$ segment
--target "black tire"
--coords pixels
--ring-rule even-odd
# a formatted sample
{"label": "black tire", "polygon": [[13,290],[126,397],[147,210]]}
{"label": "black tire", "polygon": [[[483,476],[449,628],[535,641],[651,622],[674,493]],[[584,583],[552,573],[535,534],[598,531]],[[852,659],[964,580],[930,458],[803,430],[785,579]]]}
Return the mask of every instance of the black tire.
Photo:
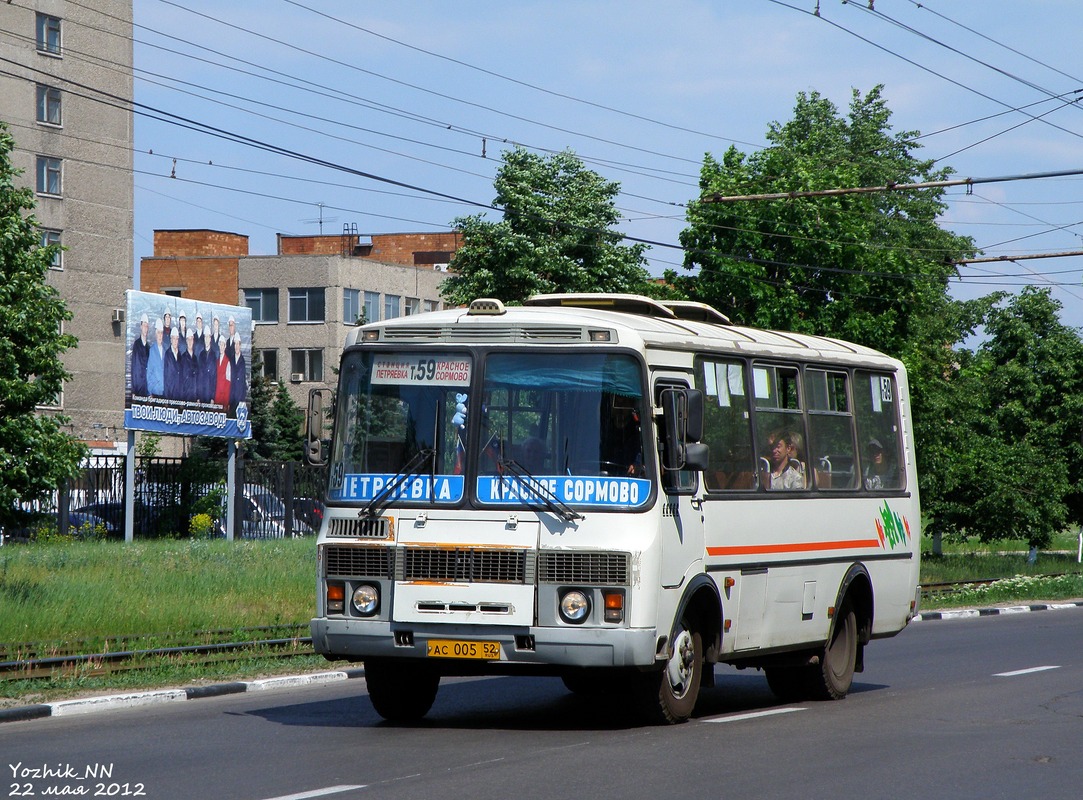
{"label": "black tire", "polygon": [[652,720],[665,724],[676,724],[685,722],[691,717],[697,701],[702,680],[704,665],[702,638],[700,633],[682,620],[672,639],[670,657],[663,669],[644,674],[646,709]]}
{"label": "black tire", "polygon": [[858,643],[858,630],[856,614],[848,604],[840,608],[830,640],[826,645],[819,659],[820,663],[810,668],[808,689],[810,698],[820,700],[839,700],[844,698],[850,690],[855,671]]}
{"label": "black tire", "polygon": [[390,722],[414,722],[423,718],[431,708],[438,692],[440,677],[436,671],[423,664],[404,659],[371,659],[364,662],[365,677],[370,699],[375,710],[381,717]]}

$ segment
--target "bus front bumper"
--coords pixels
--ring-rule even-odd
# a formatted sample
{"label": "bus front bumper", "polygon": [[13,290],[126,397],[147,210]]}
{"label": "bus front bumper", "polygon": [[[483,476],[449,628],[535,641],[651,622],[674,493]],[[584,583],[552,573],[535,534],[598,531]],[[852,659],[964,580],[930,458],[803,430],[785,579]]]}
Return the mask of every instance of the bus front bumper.
{"label": "bus front bumper", "polygon": [[366,658],[428,658],[428,643],[435,640],[461,642],[497,642],[500,646],[501,658],[488,664],[595,668],[644,667],[655,664],[659,642],[655,629],[555,627],[503,628],[456,625],[426,626],[407,626],[376,621],[359,621],[355,619],[315,618],[309,623],[315,651],[330,658],[362,660]]}

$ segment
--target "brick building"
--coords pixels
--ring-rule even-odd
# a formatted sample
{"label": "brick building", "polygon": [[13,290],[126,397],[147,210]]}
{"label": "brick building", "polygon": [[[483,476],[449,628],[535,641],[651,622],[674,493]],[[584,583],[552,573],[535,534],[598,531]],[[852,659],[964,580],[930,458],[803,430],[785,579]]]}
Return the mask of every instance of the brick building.
{"label": "brick building", "polygon": [[141,260],[140,290],[183,298],[248,306],[253,312],[253,361],[259,360],[265,375],[286,381],[295,402],[304,407],[310,387],[332,387],[347,328],[362,319],[372,321],[440,309],[439,289],[448,263],[459,243],[455,232],[300,236],[279,235],[275,255],[253,255],[248,252],[248,236],[212,230],[161,230],[154,233],[154,255]]}

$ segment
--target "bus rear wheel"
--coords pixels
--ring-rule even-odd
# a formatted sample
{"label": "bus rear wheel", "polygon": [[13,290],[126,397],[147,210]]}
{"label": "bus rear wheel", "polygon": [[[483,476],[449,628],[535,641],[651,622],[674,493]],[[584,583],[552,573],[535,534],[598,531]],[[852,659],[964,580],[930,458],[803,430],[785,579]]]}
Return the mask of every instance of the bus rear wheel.
{"label": "bus rear wheel", "polygon": [[655,721],[665,724],[675,724],[687,721],[693,713],[698,697],[703,675],[704,661],[702,636],[683,619],[673,637],[670,656],[663,669],[645,674],[647,711]]}
{"label": "bus rear wheel", "polygon": [[813,663],[805,665],[784,665],[765,667],[764,671],[771,691],[783,702],[795,702],[808,699],[815,700],[839,700],[846,696],[851,686],[856,667],[858,636],[856,615],[850,605],[841,608],[830,640],[821,651],[817,653]]}
{"label": "bus rear wheel", "polygon": [[403,659],[371,659],[364,662],[365,677],[370,699],[375,710],[384,719],[391,722],[414,722],[423,718],[431,708],[438,692],[440,677],[438,673],[425,665]]}
{"label": "bus rear wheel", "polygon": [[850,690],[855,672],[858,643],[858,629],[856,615],[852,607],[847,604],[840,608],[831,638],[826,645],[819,659],[820,663],[809,668],[809,695],[812,699],[825,700],[842,700]]}

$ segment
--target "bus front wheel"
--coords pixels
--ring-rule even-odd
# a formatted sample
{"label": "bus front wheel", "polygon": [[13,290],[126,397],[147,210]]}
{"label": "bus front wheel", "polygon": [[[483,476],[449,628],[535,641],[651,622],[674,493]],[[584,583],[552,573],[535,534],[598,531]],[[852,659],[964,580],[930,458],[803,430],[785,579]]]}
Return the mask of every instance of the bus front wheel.
{"label": "bus front wheel", "polygon": [[672,724],[685,722],[692,714],[697,701],[702,680],[704,665],[703,647],[701,634],[690,625],[683,619],[674,634],[669,658],[664,668],[644,675],[647,688],[647,710],[657,722]]}
{"label": "bus front wheel", "polygon": [[364,662],[365,678],[371,702],[377,713],[386,720],[392,722],[414,722],[424,717],[432,707],[439,689],[440,675],[426,665],[403,659],[371,659]]}

